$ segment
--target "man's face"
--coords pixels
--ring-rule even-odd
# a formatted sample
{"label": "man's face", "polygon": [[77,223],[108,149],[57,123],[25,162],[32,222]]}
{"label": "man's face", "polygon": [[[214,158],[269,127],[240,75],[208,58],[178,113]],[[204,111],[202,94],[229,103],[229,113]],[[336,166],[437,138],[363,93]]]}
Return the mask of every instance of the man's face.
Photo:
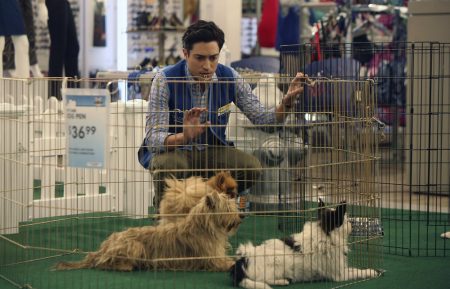
{"label": "man's face", "polygon": [[219,47],[216,41],[210,42],[201,42],[194,44],[192,50],[183,49],[183,53],[187,63],[189,71],[196,80],[210,80],[212,77],[217,67],[219,58]]}

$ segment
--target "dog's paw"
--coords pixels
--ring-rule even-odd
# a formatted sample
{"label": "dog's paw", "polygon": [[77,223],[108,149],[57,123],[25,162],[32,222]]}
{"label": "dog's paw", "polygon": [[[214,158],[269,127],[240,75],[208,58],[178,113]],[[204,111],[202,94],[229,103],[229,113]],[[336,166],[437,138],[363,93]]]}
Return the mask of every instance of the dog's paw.
{"label": "dog's paw", "polygon": [[443,233],[439,236],[442,238],[446,239],[450,239],[450,231]]}
{"label": "dog's paw", "polygon": [[290,281],[287,279],[277,279],[279,280],[275,280],[273,284],[270,285],[285,286],[286,286],[290,284]]}

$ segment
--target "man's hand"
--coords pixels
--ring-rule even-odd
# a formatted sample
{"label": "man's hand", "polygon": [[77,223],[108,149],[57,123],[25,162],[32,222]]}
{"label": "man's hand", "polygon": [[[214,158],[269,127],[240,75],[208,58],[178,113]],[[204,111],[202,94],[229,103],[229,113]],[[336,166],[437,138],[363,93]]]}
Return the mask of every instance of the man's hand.
{"label": "man's hand", "polygon": [[296,76],[292,81],[289,87],[288,91],[282,100],[282,104],[286,110],[290,110],[294,104],[299,95],[303,92],[303,88],[304,84],[307,79],[307,76],[300,72],[298,72]]}
{"label": "man's hand", "polygon": [[210,122],[202,123],[200,123],[200,117],[201,113],[205,112],[208,110],[206,108],[202,108],[194,107],[184,113],[183,126],[183,132],[185,141],[190,141],[194,139],[200,135],[205,132],[206,128],[210,125]]}

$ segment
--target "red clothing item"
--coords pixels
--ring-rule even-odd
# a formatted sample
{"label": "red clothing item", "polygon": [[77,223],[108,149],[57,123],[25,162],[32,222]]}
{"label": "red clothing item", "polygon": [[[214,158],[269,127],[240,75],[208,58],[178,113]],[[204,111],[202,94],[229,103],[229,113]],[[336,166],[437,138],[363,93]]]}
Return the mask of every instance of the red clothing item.
{"label": "red clothing item", "polygon": [[258,34],[259,46],[269,48],[275,47],[276,36],[277,28],[279,1],[277,0],[264,0],[262,10],[261,20],[258,26]]}

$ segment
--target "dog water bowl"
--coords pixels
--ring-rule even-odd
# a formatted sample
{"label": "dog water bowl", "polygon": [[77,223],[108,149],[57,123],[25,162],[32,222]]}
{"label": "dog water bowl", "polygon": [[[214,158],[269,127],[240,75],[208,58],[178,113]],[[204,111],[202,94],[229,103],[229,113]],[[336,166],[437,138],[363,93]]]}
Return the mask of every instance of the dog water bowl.
{"label": "dog water bowl", "polygon": [[349,220],[352,225],[352,231],[351,235],[354,236],[383,236],[384,232],[379,218],[357,217],[351,217],[353,218],[349,218]]}

